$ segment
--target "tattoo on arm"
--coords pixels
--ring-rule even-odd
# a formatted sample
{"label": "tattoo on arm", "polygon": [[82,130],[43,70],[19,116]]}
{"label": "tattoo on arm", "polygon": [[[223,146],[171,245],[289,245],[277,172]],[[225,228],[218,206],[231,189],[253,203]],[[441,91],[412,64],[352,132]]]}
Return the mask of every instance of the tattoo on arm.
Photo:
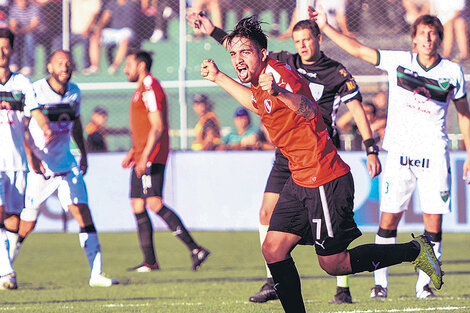
{"label": "tattoo on arm", "polygon": [[311,100],[304,96],[302,96],[301,101],[299,107],[295,112],[297,114],[303,117],[308,120],[310,120],[314,118],[317,114],[318,109],[317,107]]}

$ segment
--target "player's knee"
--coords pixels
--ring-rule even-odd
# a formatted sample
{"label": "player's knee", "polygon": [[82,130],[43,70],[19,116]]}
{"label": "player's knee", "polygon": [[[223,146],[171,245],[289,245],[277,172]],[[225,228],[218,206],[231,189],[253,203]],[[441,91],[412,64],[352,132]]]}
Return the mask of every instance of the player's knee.
{"label": "player's knee", "polygon": [[264,257],[268,264],[269,263],[276,262],[276,261],[284,259],[284,254],[281,250],[279,244],[272,240],[271,240],[267,237],[263,243],[262,248],[262,252]]}
{"label": "player's knee", "polygon": [[163,207],[163,203],[161,199],[157,197],[154,197],[150,199],[147,199],[147,208],[148,208],[155,213],[158,213],[161,209]]}
{"label": "player's knee", "polygon": [[320,267],[328,274],[333,276],[344,275],[350,273],[349,267],[346,263],[347,260],[343,257],[345,256],[343,255],[336,254],[338,255],[322,256],[318,256],[318,259]]}

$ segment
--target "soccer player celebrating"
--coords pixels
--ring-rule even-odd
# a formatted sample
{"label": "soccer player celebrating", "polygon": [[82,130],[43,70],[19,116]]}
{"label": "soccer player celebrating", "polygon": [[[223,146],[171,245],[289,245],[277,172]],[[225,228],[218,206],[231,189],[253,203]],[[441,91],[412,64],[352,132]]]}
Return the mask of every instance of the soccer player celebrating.
{"label": "soccer player celebrating", "polygon": [[[33,84],[37,99],[43,111],[49,119],[54,139],[46,143],[40,132],[37,123],[32,119],[29,128],[31,135],[31,165],[34,171],[28,174],[28,184],[26,190],[25,208],[21,214],[21,218],[17,251],[28,234],[33,231],[38,217],[40,205],[57,190],[59,199],[63,208],[69,210],[80,226],[79,240],[88,260],[91,272],[89,282],[90,287],[108,287],[119,282],[117,280],[108,278],[102,274],[102,255],[99,241],[88,204],[87,192],[83,176],[87,170],[87,159],[80,116],[80,90],[75,83],[70,82],[73,69],[72,59],[69,52],[58,50],[52,54],[47,65],[50,77],[41,79]],[[81,152],[81,160],[78,166],[70,150],[71,135]]]}
{"label": "soccer player celebrating", "polygon": [[[269,57],[286,63],[292,68],[297,70],[298,74],[306,80],[314,98],[317,102],[329,135],[336,147],[340,147],[339,133],[335,125],[337,111],[341,102],[345,103],[353,116],[364,141],[367,155],[367,166],[371,179],[380,174],[381,168],[378,153],[367,118],[361,103],[362,98],[358,87],[353,77],[342,64],[327,57],[319,48],[322,41],[322,36],[318,27],[314,21],[306,20],[297,22],[293,28],[292,37],[297,51],[294,55],[286,51],[270,52]],[[290,175],[287,158],[277,148],[275,157],[275,161],[268,179],[260,212],[260,224],[259,228],[260,242],[262,244],[266,236],[270,218],[283,187]],[[192,13],[187,15],[188,23],[194,27],[197,25],[202,32],[211,36],[221,44],[224,44],[227,33],[213,25],[209,18],[204,15]],[[273,286],[274,284],[268,268],[267,270],[267,280],[260,290],[248,299],[252,302],[264,302],[278,298]],[[352,299],[347,276],[337,276],[337,290],[332,303],[352,303]]]}
{"label": "soccer player celebrating", "polygon": [[11,260],[13,251],[7,247],[16,246],[18,235],[19,216],[24,206],[24,195],[26,183],[27,164],[26,151],[28,147],[24,140],[28,134],[25,130],[29,117],[33,117],[35,122],[38,126],[39,136],[45,141],[49,141],[51,134],[47,119],[38,108],[31,81],[23,75],[11,72],[9,68],[11,55],[13,51],[14,35],[9,29],[3,27],[0,31],[0,163],[0,289],[17,289],[16,275],[13,269]]}
{"label": "soccer player celebrating", "polygon": [[127,57],[124,70],[130,82],[136,82],[137,86],[130,104],[130,127],[133,146],[122,162],[122,168],[132,168],[130,189],[131,205],[136,218],[139,240],[144,259],[143,263],[129,269],[130,271],[147,272],[159,269],[154,249],[152,224],[147,212],[147,207],[163,219],[170,229],[187,247],[190,251],[192,263],[192,270],[196,271],[207,258],[211,252],[196,243],[177,215],[163,203],[162,199],[165,167],[169,151],[169,140],[166,96],[160,84],[151,73],[152,57],[147,51],[133,51]]}
{"label": "soccer player celebrating", "polygon": [[[325,13],[310,8],[309,13],[311,18],[316,20],[323,33],[340,47],[350,54],[376,66],[388,73],[389,85],[388,117],[383,146],[388,153],[384,175],[380,207],[381,213],[380,224],[375,241],[379,244],[395,243],[397,239],[397,226],[408,205],[414,190],[418,187],[425,230],[425,234],[431,237],[435,253],[439,259],[441,255],[442,223],[442,215],[450,212],[450,171],[447,134],[445,129],[447,110],[451,99],[455,103],[460,129],[463,135],[467,155],[470,156],[470,116],[463,72],[459,65],[441,57],[438,52],[443,36],[443,26],[437,17],[428,15],[421,16],[412,24],[411,31],[413,51],[389,51],[372,49],[345,35],[338,32],[328,24]],[[386,298],[388,291],[388,270],[384,269],[374,272],[375,283],[370,296],[374,298]],[[415,291],[418,298],[425,298],[434,296],[428,277],[420,271]],[[468,157],[463,166],[463,177],[470,184],[470,165]]]}
{"label": "soccer player celebrating", "polygon": [[[349,167],[339,156],[333,143],[329,137],[318,107],[310,92],[307,82],[301,78],[284,63],[270,59],[267,54],[267,39],[258,22],[251,17],[241,20],[227,37],[227,44],[233,66],[241,82],[237,82],[218,69],[213,60],[207,59],[201,63],[201,76],[219,85],[245,107],[260,116],[262,122],[266,127],[273,142],[287,158],[292,173],[282,191],[271,218],[268,232],[262,248],[264,256],[275,282],[275,288],[285,312],[305,312],[298,273],[290,253],[297,244],[314,244],[320,265],[329,275],[343,275],[373,270],[407,261],[414,263],[416,267],[425,270],[432,278],[437,289],[442,286],[442,275],[439,263],[426,236],[422,235],[407,243],[384,246],[373,244],[363,245],[347,250],[348,245],[361,234],[354,220],[353,208],[354,186]],[[250,88],[240,83],[251,83]]]}

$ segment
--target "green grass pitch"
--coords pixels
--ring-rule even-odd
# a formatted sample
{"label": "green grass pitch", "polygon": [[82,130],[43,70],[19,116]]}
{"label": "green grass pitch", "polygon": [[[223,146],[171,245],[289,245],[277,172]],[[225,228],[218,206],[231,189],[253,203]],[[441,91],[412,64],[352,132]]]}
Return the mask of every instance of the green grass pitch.
{"label": "green grass pitch", "polygon": [[[190,312],[218,313],[225,312],[283,312],[279,301],[272,301],[266,304],[255,304],[248,302],[248,297],[260,288],[264,280],[265,272],[256,232],[194,232],[195,239],[213,252],[208,260],[198,272],[191,272],[189,254],[185,247],[168,232],[157,232],[154,239],[161,268],[160,272],[144,273],[128,273],[125,269],[141,262],[141,255],[135,233],[100,233],[104,262],[104,270],[107,274],[120,280],[122,284],[108,288],[91,288],[87,285],[89,272],[86,258],[79,244],[77,234],[57,234],[33,233],[26,241],[15,264],[18,277],[19,290],[0,292],[0,312],[173,312],[177,313]],[[352,276],[349,282],[355,303],[348,305],[329,305],[335,290],[335,279],[327,275],[321,270],[311,247],[297,247],[293,254],[302,279],[303,294],[308,312],[470,312],[470,234],[445,234],[443,248],[443,269],[446,273],[443,288],[437,292],[439,297],[420,301],[413,296],[416,277],[411,264],[402,264],[390,270],[389,298],[382,300],[369,299],[369,295],[373,282],[372,273],[364,273]],[[374,235],[369,233],[355,241],[354,245],[373,241]],[[399,234],[399,242],[409,240],[409,234]]]}

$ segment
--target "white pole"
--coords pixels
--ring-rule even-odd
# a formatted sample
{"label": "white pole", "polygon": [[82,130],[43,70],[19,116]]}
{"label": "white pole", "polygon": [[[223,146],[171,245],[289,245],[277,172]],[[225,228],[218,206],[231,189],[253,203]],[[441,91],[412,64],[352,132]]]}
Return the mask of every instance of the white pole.
{"label": "white pole", "polygon": [[186,70],[187,56],[186,33],[186,0],[180,0],[179,3],[180,7],[179,12],[179,68],[178,73],[179,87],[180,119],[180,149],[185,151],[188,147],[187,128],[187,114],[186,91]]}
{"label": "white pole", "polygon": [[70,51],[70,0],[62,0],[62,4],[63,8],[62,13],[62,49],[68,51]]}

